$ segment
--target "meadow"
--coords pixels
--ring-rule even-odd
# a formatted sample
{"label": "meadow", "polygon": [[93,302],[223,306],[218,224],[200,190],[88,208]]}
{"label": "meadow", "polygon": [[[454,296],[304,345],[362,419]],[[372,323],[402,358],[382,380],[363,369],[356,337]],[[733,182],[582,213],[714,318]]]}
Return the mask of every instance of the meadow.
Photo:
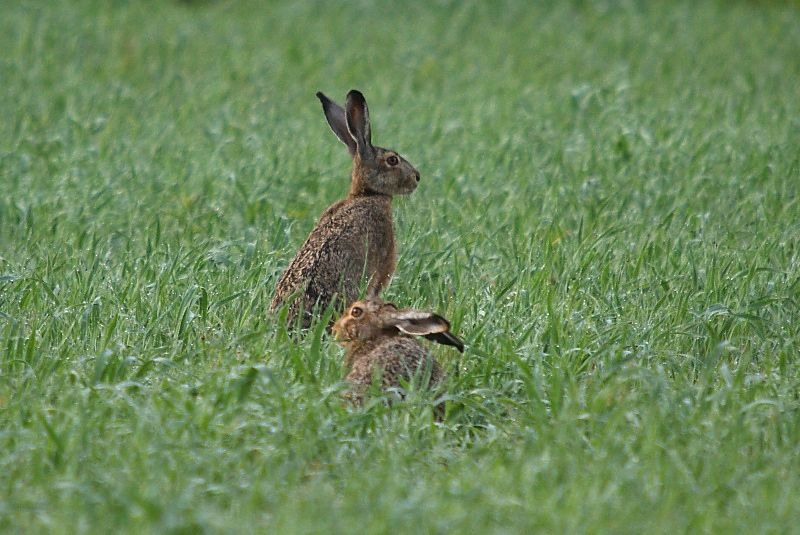
{"label": "meadow", "polygon": [[[33,533],[206,532],[798,533],[800,474],[800,4],[780,1],[507,1],[486,3],[434,0],[405,2],[93,1],[8,3],[0,17],[0,531]],[[423,175],[418,191],[393,203],[400,261],[387,297],[400,305],[439,310],[468,345],[464,355],[438,345],[433,351],[448,373],[446,418],[438,424],[431,413],[438,399],[420,391],[404,403],[351,409],[342,403],[342,350],[317,322],[305,336],[292,339],[267,311],[275,282],[324,208],[347,193],[351,161],[326,124],[314,92],[321,90],[341,102],[349,88],[360,88],[370,103],[374,143],[399,150]]]}

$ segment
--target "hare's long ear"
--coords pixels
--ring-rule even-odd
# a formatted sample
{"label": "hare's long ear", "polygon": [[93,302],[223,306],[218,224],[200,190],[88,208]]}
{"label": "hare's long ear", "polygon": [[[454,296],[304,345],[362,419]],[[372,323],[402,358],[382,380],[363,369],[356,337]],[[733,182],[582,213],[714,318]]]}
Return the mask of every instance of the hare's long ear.
{"label": "hare's long ear", "polygon": [[366,291],[365,298],[367,300],[378,300],[379,298],[379,294],[377,288],[378,287],[373,286],[369,286]]}
{"label": "hare's long ear", "polygon": [[412,310],[404,310],[392,315],[390,319],[390,323],[403,333],[421,336],[444,345],[449,345],[455,347],[462,353],[464,349],[463,342],[449,332],[450,326],[448,321],[444,318],[434,313]]}
{"label": "hare's long ear", "polygon": [[347,95],[345,108],[347,128],[351,136],[355,139],[358,152],[361,157],[365,159],[373,157],[374,151],[371,141],[371,132],[368,107],[364,97],[358,90],[351,90]]}
{"label": "hare's long ear", "polygon": [[317,92],[316,95],[321,102],[326,119],[331,129],[338,138],[346,145],[351,156],[354,156],[356,151],[356,141],[350,133],[347,126],[347,122],[344,109],[321,92]]}

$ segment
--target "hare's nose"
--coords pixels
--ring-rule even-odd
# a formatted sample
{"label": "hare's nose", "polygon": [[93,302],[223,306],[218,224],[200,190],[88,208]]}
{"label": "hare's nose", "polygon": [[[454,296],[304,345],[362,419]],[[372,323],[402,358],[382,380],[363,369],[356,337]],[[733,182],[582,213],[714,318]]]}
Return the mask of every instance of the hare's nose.
{"label": "hare's nose", "polygon": [[414,175],[414,177],[417,183],[418,182],[420,181],[420,176],[419,172],[415,172]]}

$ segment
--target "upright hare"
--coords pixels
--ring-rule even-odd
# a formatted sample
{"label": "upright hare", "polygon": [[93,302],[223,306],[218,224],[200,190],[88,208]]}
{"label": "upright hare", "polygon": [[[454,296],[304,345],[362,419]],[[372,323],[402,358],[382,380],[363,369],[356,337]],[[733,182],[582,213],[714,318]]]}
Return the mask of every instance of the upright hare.
{"label": "upright hare", "polygon": [[332,303],[340,307],[357,299],[361,282],[366,280],[368,293],[378,296],[391,279],[397,264],[391,206],[392,195],[412,193],[420,180],[419,172],[395,151],[378,147],[372,145],[368,106],[360,91],[352,90],[347,94],[345,110],[321,93],[315,94],[320,100],[328,123],[335,134],[347,147],[353,159],[350,192],[346,198],[335,203],[324,211],[317,224],[278,281],[270,309],[275,310],[284,303],[289,302],[288,322],[295,323],[298,313],[303,312],[302,325],[308,327],[314,306],[323,309]]}

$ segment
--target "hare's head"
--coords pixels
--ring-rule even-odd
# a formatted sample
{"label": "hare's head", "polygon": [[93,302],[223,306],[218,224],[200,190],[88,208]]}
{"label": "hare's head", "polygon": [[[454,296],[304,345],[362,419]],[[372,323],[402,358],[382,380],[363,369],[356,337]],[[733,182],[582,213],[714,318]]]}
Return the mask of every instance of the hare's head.
{"label": "hare's head", "polygon": [[333,132],[347,147],[353,159],[353,168],[351,190],[351,195],[378,194],[390,195],[407,194],[415,190],[420,179],[420,174],[412,165],[395,151],[373,146],[371,140],[371,131],[368,107],[364,97],[358,90],[351,90],[347,95],[344,109],[319,91],[316,95],[321,101],[326,118]]}
{"label": "hare's head", "polygon": [[390,336],[402,334],[421,336],[445,345],[452,345],[463,353],[464,346],[462,341],[449,332],[450,326],[447,320],[435,313],[409,309],[399,309],[392,303],[384,302],[378,298],[372,297],[351,304],[333,328],[336,338],[345,342],[361,342],[375,339],[380,336]]}

